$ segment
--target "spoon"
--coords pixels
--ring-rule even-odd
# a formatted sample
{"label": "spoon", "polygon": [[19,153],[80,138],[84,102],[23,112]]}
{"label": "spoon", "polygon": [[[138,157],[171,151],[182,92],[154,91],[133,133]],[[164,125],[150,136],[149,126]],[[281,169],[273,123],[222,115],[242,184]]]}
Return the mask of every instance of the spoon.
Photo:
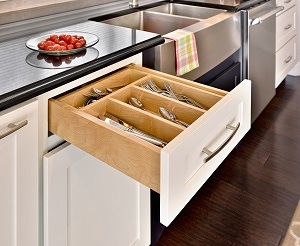
{"label": "spoon", "polygon": [[93,88],[93,91],[97,94],[101,96],[104,96],[109,94],[105,92],[104,92],[99,89],[95,88]]}
{"label": "spoon", "polygon": [[116,86],[118,87],[105,88],[108,93],[111,93],[116,91],[124,87],[125,86]]}
{"label": "spoon", "polygon": [[135,107],[142,109],[142,110],[146,111],[146,109],[144,107],[142,102],[136,98],[134,97],[130,97],[129,100],[129,104]]}
{"label": "spoon", "polygon": [[174,122],[181,125],[185,127],[187,127],[190,125],[186,123],[177,119],[175,114],[172,113],[172,112],[165,108],[161,107],[159,107],[159,115],[160,115],[164,118]]}

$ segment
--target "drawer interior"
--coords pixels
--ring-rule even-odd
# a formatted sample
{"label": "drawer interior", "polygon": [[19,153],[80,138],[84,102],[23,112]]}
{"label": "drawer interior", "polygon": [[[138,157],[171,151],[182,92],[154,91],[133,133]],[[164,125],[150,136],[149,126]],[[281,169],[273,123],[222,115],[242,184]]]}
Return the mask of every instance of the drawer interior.
{"label": "drawer interior", "polygon": [[[160,179],[160,152],[162,147],[150,143],[103,121],[103,116],[109,117],[114,116],[133,127],[167,143],[176,138],[187,127],[159,116],[159,108],[163,107],[175,114],[178,119],[190,125],[226,95],[226,92],[190,81],[155,71],[135,65],[129,65],[123,69],[63,95],[49,100],[49,130],[62,138],[87,152],[159,193]],[[155,83],[159,88],[164,89],[167,83],[177,95],[183,95],[203,106],[202,108],[163,94],[151,91],[142,86],[150,80]],[[111,92],[85,106],[89,93],[94,93],[93,87],[107,93],[107,89]],[[133,106],[130,102],[130,98],[137,98],[143,105],[143,109]]]}

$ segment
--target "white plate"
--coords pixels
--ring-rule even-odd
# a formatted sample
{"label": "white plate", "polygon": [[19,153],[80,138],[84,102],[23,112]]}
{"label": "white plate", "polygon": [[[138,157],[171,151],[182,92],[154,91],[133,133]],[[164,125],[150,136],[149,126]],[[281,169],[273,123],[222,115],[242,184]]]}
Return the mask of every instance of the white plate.
{"label": "white plate", "polygon": [[[79,52],[87,48],[92,46],[98,42],[99,40],[98,36],[95,35],[90,33],[74,31],[66,31],[62,32],[58,32],[36,37],[29,39],[26,43],[26,47],[32,50],[49,55],[59,56],[64,55],[74,54]],[[76,49],[59,51],[50,51],[42,50],[37,47],[38,43],[45,40],[46,38],[51,37],[49,36],[53,34],[55,34],[59,36],[60,34],[79,35],[84,37],[86,41],[86,45],[84,47]]]}

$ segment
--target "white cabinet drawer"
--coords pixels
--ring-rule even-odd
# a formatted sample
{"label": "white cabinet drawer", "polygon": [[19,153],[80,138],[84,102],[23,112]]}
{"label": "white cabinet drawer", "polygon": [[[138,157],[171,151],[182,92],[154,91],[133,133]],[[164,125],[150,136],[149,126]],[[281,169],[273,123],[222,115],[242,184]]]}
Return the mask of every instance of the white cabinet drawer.
{"label": "white cabinet drawer", "polygon": [[[244,81],[231,92],[227,92],[163,73],[137,66],[133,65],[71,93],[58,98],[49,100],[49,130],[90,154],[155,191],[161,194],[161,223],[168,226],[177,215],[241,139],[250,128],[250,108],[251,86],[250,81]],[[113,126],[109,125],[97,116],[109,113],[114,115],[133,126],[168,143],[162,148],[136,137]],[[162,88],[166,82],[177,92],[195,100],[206,107],[205,110],[145,89],[139,86],[150,79]],[[124,87],[85,107],[79,108],[85,99],[83,95],[95,87],[102,88],[124,85]],[[177,115],[178,119],[190,124],[187,128],[158,116],[157,112],[159,107],[167,108]],[[142,101],[147,111],[134,107],[128,103],[130,97],[135,97]],[[218,153],[204,163],[208,153],[216,150]],[[233,127],[240,125],[236,132]],[[232,126],[227,129],[227,124]]]}
{"label": "white cabinet drawer", "polygon": [[276,79],[275,86],[277,87],[287,75],[288,73],[293,67],[296,63],[296,37],[294,37],[276,53]]}
{"label": "white cabinet drawer", "polygon": [[284,8],[283,10],[278,13],[277,12],[277,16],[283,13],[290,8],[296,4],[296,0],[276,0],[276,5],[279,6],[283,6]]}
{"label": "white cabinet drawer", "polygon": [[278,50],[285,44],[293,37],[296,35],[296,7],[294,6],[276,18],[276,51]]}

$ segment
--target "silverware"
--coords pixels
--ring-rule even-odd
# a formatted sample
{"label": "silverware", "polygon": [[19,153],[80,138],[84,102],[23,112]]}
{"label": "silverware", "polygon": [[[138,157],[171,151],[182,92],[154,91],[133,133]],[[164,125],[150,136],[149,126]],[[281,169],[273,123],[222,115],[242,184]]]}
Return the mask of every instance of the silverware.
{"label": "silverware", "polygon": [[202,109],[207,110],[207,108],[201,104],[190,98],[186,96],[181,94],[177,94],[167,82],[166,83],[165,81],[164,86],[169,93],[173,95],[173,97],[180,101],[185,102],[196,107],[198,107]]}
{"label": "silverware", "polygon": [[143,110],[146,111],[146,109],[144,107],[142,102],[141,101],[134,97],[130,97],[129,100],[129,104],[133,106]]}
{"label": "silverware", "polygon": [[95,88],[92,88],[92,91],[85,93],[84,96],[96,98],[100,99],[101,98],[109,94],[109,93],[104,92],[99,89]]}
{"label": "silverware", "polygon": [[165,82],[164,85],[164,86],[166,90],[166,91],[170,93],[174,99],[180,100],[171,87],[170,84],[169,84]]}
{"label": "silverware", "polygon": [[84,94],[83,95],[89,98],[84,102],[83,107],[88,105],[102,98],[107,95],[112,93],[123,87],[124,86],[121,86],[119,87],[105,88],[106,92],[104,92],[101,90],[96,88],[92,88],[92,91],[88,92]]}
{"label": "silverware", "polygon": [[146,109],[144,107],[143,103],[141,101],[134,97],[130,97],[129,100],[129,104],[133,106],[143,110],[147,112],[153,113],[154,114],[153,112]]}
{"label": "silverware", "polygon": [[148,80],[140,86],[143,88],[150,90],[150,91],[158,93],[165,96],[173,98],[172,95],[165,90],[164,90],[160,88],[150,79]]}
{"label": "silverware", "polygon": [[100,96],[105,96],[109,94],[109,92],[104,92],[99,89],[95,88],[92,88],[93,91]]}
{"label": "silverware", "polygon": [[141,85],[141,87],[160,94],[180,101],[202,109],[207,110],[207,108],[201,104],[190,98],[186,96],[181,94],[177,94],[166,81],[164,84],[165,89],[162,89],[157,86],[151,79],[150,79]]}
{"label": "silverware", "polygon": [[112,93],[124,87],[125,86],[119,86],[115,87],[105,88],[108,93]]}
{"label": "silverware", "polygon": [[91,97],[86,100],[84,102],[83,106],[86,106],[98,100],[96,99]]}
{"label": "silverware", "polygon": [[182,121],[177,119],[176,115],[167,109],[162,107],[159,107],[159,115],[160,115],[164,118],[171,121],[176,123],[185,127],[187,127],[190,125]]}
{"label": "silverware", "polygon": [[134,127],[130,125],[118,118],[110,114],[106,113],[103,115],[99,115],[98,117],[102,120],[111,125],[116,127],[133,135],[151,143],[160,147],[163,147],[168,143],[164,141],[149,134],[145,133]]}

